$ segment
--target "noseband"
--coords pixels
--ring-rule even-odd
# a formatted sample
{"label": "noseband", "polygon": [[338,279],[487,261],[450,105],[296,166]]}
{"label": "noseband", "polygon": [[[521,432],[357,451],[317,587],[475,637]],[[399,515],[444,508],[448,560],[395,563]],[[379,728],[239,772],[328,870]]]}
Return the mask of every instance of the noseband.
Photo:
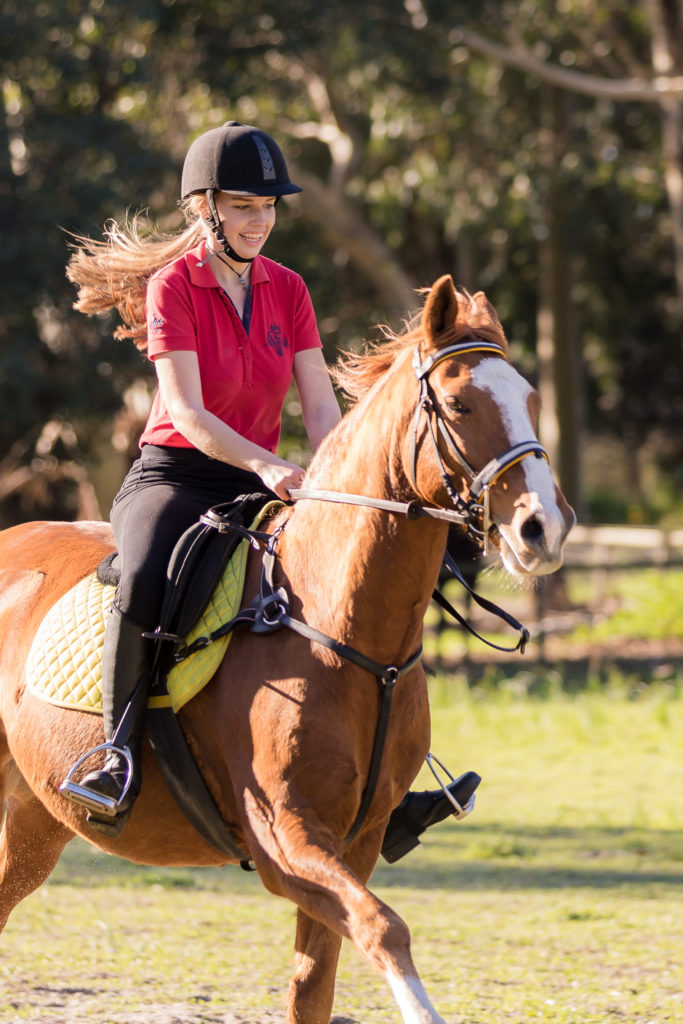
{"label": "noseband", "polygon": [[[505,357],[504,349],[497,343],[474,339],[444,347],[421,362],[418,346],[411,362],[419,385],[419,395],[414,416],[410,466],[410,483],[416,494],[420,494],[417,483],[418,437],[421,418],[424,412],[428,431],[444,487],[454,508],[462,514],[466,532],[482,545],[486,556],[489,536],[492,526],[490,515],[490,488],[506,471],[530,455],[549,461],[546,449],[535,439],[518,443],[492,459],[478,472],[472,468],[445,422],[429,381],[430,372],[443,361],[453,356],[481,352]],[[439,446],[439,437],[444,441],[449,453],[462,468],[468,483],[469,498],[465,499],[458,490],[452,476],[448,471]]]}

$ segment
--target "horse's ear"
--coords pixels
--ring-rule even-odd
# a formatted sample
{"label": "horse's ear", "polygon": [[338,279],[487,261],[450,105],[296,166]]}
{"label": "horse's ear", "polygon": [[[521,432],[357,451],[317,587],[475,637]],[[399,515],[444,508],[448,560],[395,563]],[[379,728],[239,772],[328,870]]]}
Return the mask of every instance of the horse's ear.
{"label": "horse's ear", "polygon": [[458,310],[458,300],[456,291],[451,275],[444,275],[435,282],[429,293],[423,309],[422,322],[426,343],[434,343],[438,335],[454,325]]}
{"label": "horse's ear", "polygon": [[496,311],[492,304],[489,301],[483,291],[478,291],[473,296],[473,300],[479,307],[483,307],[486,311],[494,327],[500,328],[502,332],[502,326]]}

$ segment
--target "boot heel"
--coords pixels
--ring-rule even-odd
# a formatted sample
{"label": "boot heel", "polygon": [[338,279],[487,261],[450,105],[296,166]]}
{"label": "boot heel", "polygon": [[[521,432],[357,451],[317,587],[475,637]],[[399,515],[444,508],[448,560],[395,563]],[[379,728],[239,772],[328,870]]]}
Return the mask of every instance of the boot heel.
{"label": "boot heel", "polygon": [[394,863],[403,857],[416,847],[420,845],[420,841],[414,833],[400,823],[398,827],[392,827],[392,834],[389,841],[385,840],[381,849],[381,856],[389,863]]}

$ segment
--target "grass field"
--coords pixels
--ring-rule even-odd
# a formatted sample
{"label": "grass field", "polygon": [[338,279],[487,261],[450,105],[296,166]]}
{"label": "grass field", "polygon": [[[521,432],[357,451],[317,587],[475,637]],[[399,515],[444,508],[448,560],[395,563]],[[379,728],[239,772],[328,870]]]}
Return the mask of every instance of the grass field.
{"label": "grass field", "polygon": [[[433,750],[456,773],[474,767],[483,777],[475,813],[463,823],[448,822],[429,832],[422,847],[394,866],[379,864],[371,886],[411,924],[416,962],[433,1001],[449,1024],[545,1023],[550,1024],[665,1024],[683,1020],[683,835],[681,829],[683,695],[676,679],[646,687],[624,679],[574,695],[530,696],[518,679],[472,690],[456,678],[432,682]],[[281,1021],[293,939],[293,907],[264,893],[257,878],[232,867],[223,871],[142,869],[100,854],[79,841],[70,845],[49,883],[17,908],[0,942],[0,1021],[4,1024],[258,1024]],[[335,1009],[337,1024],[381,1024],[400,1020],[385,984],[346,943],[339,972]]]}

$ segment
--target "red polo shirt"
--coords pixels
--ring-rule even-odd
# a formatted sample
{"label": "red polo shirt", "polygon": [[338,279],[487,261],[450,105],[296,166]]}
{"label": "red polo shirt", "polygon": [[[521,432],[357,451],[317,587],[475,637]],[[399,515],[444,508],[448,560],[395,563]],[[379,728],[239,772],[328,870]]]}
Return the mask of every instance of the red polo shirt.
{"label": "red polo shirt", "polygon": [[[260,255],[253,261],[251,275],[252,307],[248,333],[229,297],[217,282],[209,262],[201,266],[206,242],[155,273],[149,281],[147,292],[148,357],[153,360],[162,353],[174,351],[196,351],[198,358],[205,408],[247,439],[275,453],[279,441],[282,407],[291,382],[294,356],[297,352],[321,346],[311,299],[300,275]],[[192,448],[189,440],[176,431],[158,390],[140,443]]]}

